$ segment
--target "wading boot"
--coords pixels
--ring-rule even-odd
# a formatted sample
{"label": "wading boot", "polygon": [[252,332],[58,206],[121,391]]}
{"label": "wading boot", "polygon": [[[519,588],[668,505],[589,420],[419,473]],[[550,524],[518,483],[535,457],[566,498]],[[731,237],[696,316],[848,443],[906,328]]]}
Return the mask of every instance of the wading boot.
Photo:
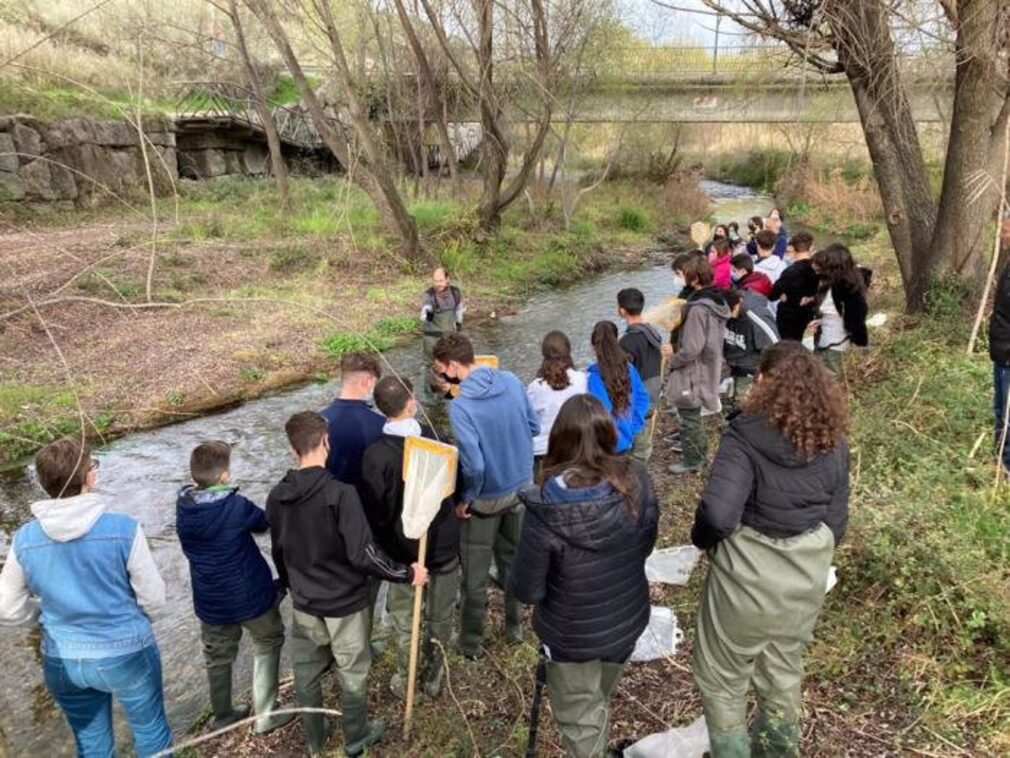
{"label": "wading boot", "polygon": [[767,718],[764,713],[759,713],[751,741],[751,755],[757,758],[791,758],[799,755],[799,749],[800,727],[798,722],[787,723]]}
{"label": "wading boot", "polygon": [[267,653],[254,656],[253,683],[252,689],[254,710],[257,717],[254,730],[256,734],[266,734],[291,722],[296,718],[296,714],[284,714],[276,716],[269,715],[276,707],[280,658],[281,648],[276,648]]}
{"label": "wading boot", "polygon": [[249,716],[250,710],[246,705],[233,709],[232,700],[232,666],[214,666],[207,669],[208,673],[210,700],[214,718],[213,724],[215,729],[220,729],[228,726]]}

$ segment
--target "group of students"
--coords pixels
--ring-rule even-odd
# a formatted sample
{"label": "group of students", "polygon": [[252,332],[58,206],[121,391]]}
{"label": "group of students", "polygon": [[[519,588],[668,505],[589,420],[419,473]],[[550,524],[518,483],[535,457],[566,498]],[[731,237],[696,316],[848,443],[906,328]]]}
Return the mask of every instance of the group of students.
{"label": "group of students", "polygon": [[[598,322],[589,334],[596,360],[582,373],[575,368],[568,337],[554,330],[543,339],[541,367],[528,387],[510,372],[478,364],[472,342],[460,331],[461,299],[446,279],[426,295],[425,322],[445,312],[429,351],[433,376],[459,390],[447,405],[451,437],[459,452],[458,484],[430,524],[425,565],[418,563],[418,543],[403,534],[404,439],[436,434],[417,419],[418,403],[409,379],[383,374],[377,357],[356,352],[342,357],[340,395],[325,410],[295,413],[284,426],[295,464],[268,495],[265,511],[246,499],[230,479],[230,447],[222,441],[205,441],[190,454],[191,480],[176,502],[178,537],[189,563],[195,613],[199,620],[215,727],[224,727],[250,715],[232,702],[232,668],[243,632],[252,638],[254,731],[266,734],[291,720],[276,713],[279,660],[286,632],[277,606],[290,594],[293,610],[290,642],[298,707],[322,707],[321,678],[332,668],[339,682],[345,753],[356,756],[383,737],[384,723],[368,718],[367,689],[381,581],[389,583],[386,608],[395,635],[397,671],[388,686],[403,697],[413,588],[426,585],[420,675],[423,692],[438,698],[449,646],[473,661],[482,659],[491,564],[504,590],[504,639],[511,644],[523,642],[522,604],[531,605],[553,711],[567,753],[578,757],[609,754],[609,700],[651,613],[644,564],[658,537],[659,499],[646,468],[654,426],[647,421],[665,402],[678,416],[686,471],[699,469],[708,444],[700,410],[717,405],[723,352],[754,385],[739,394],[698,506],[691,540],[711,556],[694,646],[694,671],[702,696],[714,756],[795,754],[799,732],[802,655],[822,603],[833,549],[846,526],[848,463],[845,400],[825,364],[797,342],[758,339],[771,323],[764,313],[750,338],[751,312],[766,308],[747,291],[716,288],[708,254],[679,255],[674,265],[685,302],[683,321],[669,341],[643,320],[644,298],[637,289],[619,292],[617,312],[628,325],[622,337],[613,321]],[[32,505],[35,519],[17,530],[0,578],[0,624],[29,621],[41,607],[45,682],[68,719],[81,755],[112,754],[111,696],[123,703],[139,755],[150,755],[172,745],[163,705],[160,661],[148,614],[164,597],[164,587],[137,521],[105,510],[112,502],[94,491],[98,464],[82,440],[64,439],[42,448],[36,459],[37,477],[51,499]],[[823,250],[813,257],[818,280],[814,307],[784,291],[778,318],[791,307],[815,311],[833,291],[835,269]],[[328,740],[327,721],[319,712],[303,712],[308,752],[319,754]],[[752,736],[746,726],[746,694],[754,685],[761,713]],[[251,535],[269,532],[276,581]],[[798,234],[792,241],[793,268],[809,257]],[[741,259],[732,275],[743,282],[751,273]],[[739,320],[743,342],[725,327]]]}

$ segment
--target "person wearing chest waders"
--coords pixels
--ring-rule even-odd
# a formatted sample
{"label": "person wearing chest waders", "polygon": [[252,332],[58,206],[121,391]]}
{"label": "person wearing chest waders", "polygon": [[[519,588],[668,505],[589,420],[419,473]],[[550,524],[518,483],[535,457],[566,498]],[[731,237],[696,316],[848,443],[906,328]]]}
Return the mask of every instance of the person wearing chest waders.
{"label": "person wearing chest waders", "polygon": [[[812,641],[814,627],[825,597],[834,550],[847,531],[849,452],[845,438],[847,419],[845,396],[821,361],[795,341],[783,341],[764,349],[753,387],[727,429],[699,502],[691,535],[693,544],[709,553],[709,569],[699,606],[692,672],[701,692],[713,758],[752,756],[796,756],[799,752],[804,648]],[[747,727],[747,694],[752,684],[757,693],[758,714],[751,735]]]}
{"label": "person wearing chest waders", "polygon": [[[462,330],[463,316],[465,309],[460,289],[451,284],[448,270],[441,265],[432,272],[432,286],[425,291],[422,297],[421,314],[425,366],[430,370],[434,346],[441,337]],[[431,383],[426,381],[425,387]]]}

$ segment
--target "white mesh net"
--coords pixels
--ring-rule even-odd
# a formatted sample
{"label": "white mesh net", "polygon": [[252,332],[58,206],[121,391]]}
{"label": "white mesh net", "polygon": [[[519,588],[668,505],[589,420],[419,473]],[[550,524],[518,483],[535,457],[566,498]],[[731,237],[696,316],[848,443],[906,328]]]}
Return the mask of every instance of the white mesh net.
{"label": "white mesh net", "polygon": [[407,437],[405,444],[403,471],[405,485],[402,521],[405,536],[411,539],[420,539],[426,532],[432,520],[438,512],[442,501],[454,492],[458,456],[457,449],[453,446],[418,437]]}

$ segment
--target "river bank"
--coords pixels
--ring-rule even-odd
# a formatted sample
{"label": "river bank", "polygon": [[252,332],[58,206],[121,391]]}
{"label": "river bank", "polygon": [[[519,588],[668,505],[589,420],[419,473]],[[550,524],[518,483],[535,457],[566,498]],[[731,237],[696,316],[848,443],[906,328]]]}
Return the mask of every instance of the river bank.
{"label": "river bank", "polygon": [[[431,265],[410,265],[398,259],[379,232],[376,214],[364,198],[337,179],[294,181],[294,211],[284,215],[276,208],[271,185],[247,179],[189,186],[178,206],[171,200],[160,203],[158,230],[144,217],[108,209],[39,219],[0,219],[0,260],[8,276],[0,292],[0,313],[13,314],[0,324],[0,463],[18,461],[48,440],[84,426],[89,435],[104,442],[129,432],[195,417],[288,387],[333,376],[340,353],[371,344],[384,349],[417,334],[416,307]],[[517,210],[492,237],[477,235],[463,204],[447,199],[415,201],[411,208],[425,234],[432,258],[450,267],[467,300],[468,325],[511,312],[534,292],[571,283],[603,270],[647,265],[652,254],[683,237],[688,218],[679,218],[662,193],[638,191],[630,183],[614,183],[591,194],[568,229],[555,217],[529,219]],[[163,307],[147,306],[146,279],[153,249],[152,300]],[[32,311],[32,303],[57,302]]]}

